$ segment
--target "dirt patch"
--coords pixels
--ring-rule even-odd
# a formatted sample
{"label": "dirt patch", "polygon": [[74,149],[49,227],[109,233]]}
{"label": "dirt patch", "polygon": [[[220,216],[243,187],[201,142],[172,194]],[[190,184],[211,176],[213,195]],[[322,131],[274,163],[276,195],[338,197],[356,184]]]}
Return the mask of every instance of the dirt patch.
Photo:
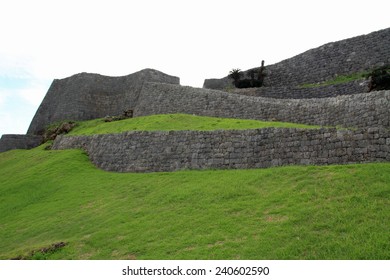
{"label": "dirt patch", "polygon": [[43,254],[44,255],[53,253],[59,250],[67,245],[67,243],[65,242],[57,242],[59,243],[54,243],[47,247],[45,247],[35,250],[33,250],[28,254],[24,256],[20,255],[14,258],[11,258],[11,260],[25,260],[32,259],[35,255],[39,254]]}
{"label": "dirt patch", "polygon": [[268,215],[264,217],[267,222],[283,222],[288,220],[288,217],[287,216],[275,215]]}

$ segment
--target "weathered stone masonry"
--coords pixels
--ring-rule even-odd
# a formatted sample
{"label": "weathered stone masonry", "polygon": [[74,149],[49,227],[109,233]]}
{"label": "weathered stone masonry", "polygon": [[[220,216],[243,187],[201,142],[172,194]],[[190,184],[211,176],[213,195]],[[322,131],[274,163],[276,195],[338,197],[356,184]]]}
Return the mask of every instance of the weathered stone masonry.
{"label": "weathered stone masonry", "polygon": [[251,130],[206,131],[132,132],[117,134],[86,136],[60,136],[54,141],[53,149],[63,149],[80,148],[85,150],[94,164],[100,168],[108,171],[127,172],[139,172],[172,171],[187,169],[208,169],[212,168],[227,169],[261,168],[286,165],[303,165],[314,164],[319,165],[390,161],[390,133],[388,129],[380,128],[371,128],[354,131],[330,129],[307,129],[268,128]]}
{"label": "weathered stone masonry", "polygon": [[339,96],[331,98],[295,99],[280,99],[246,96],[214,90],[196,88],[165,84],[145,83],[140,96],[139,102],[134,112],[134,116],[142,116],[156,114],[183,113],[210,116],[233,118],[267,120],[271,120],[327,126],[360,127],[372,127],[377,126],[390,127],[390,91],[383,91],[360,94]]}
{"label": "weathered stone masonry", "polygon": [[42,143],[43,139],[43,137],[34,135],[22,135],[10,134],[6,134],[1,136],[0,143],[0,152],[4,152],[9,150],[18,149],[30,149],[38,146]]}
{"label": "weathered stone masonry", "polygon": [[85,73],[77,74],[67,78],[59,80],[54,80],[34,117],[28,130],[28,134],[38,134],[49,125],[57,121],[72,120],[76,121],[87,120],[104,117],[107,115],[119,115],[125,110],[134,109],[138,100],[140,92],[145,81],[154,82],[179,84],[179,78],[151,69],[145,69],[143,70],[126,76],[116,77],[112,77],[95,74]]}
{"label": "weathered stone masonry", "polygon": [[47,126],[56,122],[68,120],[76,121],[87,120],[104,117],[108,115],[120,115],[126,110],[133,110],[138,101],[139,95],[145,81],[179,84],[179,78],[165,74],[159,71],[151,69],[145,69],[143,70],[126,76],[116,77],[110,77],[97,74],[83,73],[77,74],[67,78],[53,81],[44,99],[38,109],[32,121],[28,130],[27,135],[3,135],[0,141],[0,152],[16,149],[27,149],[35,147],[42,143],[35,139],[42,139],[35,135],[41,135]]}
{"label": "weathered stone masonry", "polygon": [[266,87],[228,90],[230,92],[249,96],[264,97],[282,99],[304,99],[321,98],[336,97],[342,95],[348,95],[364,93],[369,92],[368,81],[363,79],[354,81],[340,84],[328,85],[321,85],[313,87],[290,87],[286,86],[272,87]]}
{"label": "weathered stone masonry", "polygon": [[[265,79],[265,86],[269,87],[290,86],[290,87],[307,83],[313,83],[322,82],[334,78],[338,75],[350,74],[372,69],[378,66],[390,63],[390,28],[388,28],[368,34],[326,44],[317,48],[312,49],[293,57],[272,65],[266,65],[267,75]],[[203,87],[213,89],[223,89],[231,85],[231,81],[226,77],[219,79],[206,79]]]}
{"label": "weathered stone masonry", "polygon": [[[338,75],[360,72],[390,62],[390,28],[368,34],[324,45],[273,65],[267,66],[266,87],[239,91],[235,93],[179,86],[179,79],[149,68],[133,74],[121,77],[108,77],[96,74],[81,73],[68,78],[54,81],[34,118],[26,135],[4,135],[0,141],[0,152],[18,148],[27,149],[39,145],[42,138],[38,136],[46,126],[56,121],[73,120],[85,120],[120,114],[125,110],[134,110],[134,116],[143,116],[155,114],[180,113],[233,118],[271,120],[330,126],[355,127],[362,129],[362,133],[355,135],[356,131],[345,132],[345,139],[336,147],[325,141],[326,146],[323,155],[315,146],[320,139],[329,139],[324,135],[307,143],[305,138],[310,138],[312,131],[295,138],[296,132],[291,135],[279,132],[271,133],[269,142],[264,142],[265,135],[259,143],[260,147],[272,149],[263,153],[258,153],[258,146],[248,150],[244,147],[252,147],[253,141],[248,141],[246,136],[253,140],[251,132],[245,132],[241,138],[237,135],[227,142],[219,137],[217,132],[209,139],[206,133],[187,132],[193,136],[198,135],[206,147],[219,147],[219,142],[213,142],[214,136],[235,152],[200,148],[198,144],[179,137],[178,143],[164,134],[153,133],[153,137],[146,133],[147,141],[142,141],[131,136],[138,148],[135,152],[115,140],[119,136],[96,136],[96,140],[105,137],[112,137],[114,145],[110,146],[110,138],[106,144],[106,152],[110,152],[106,161],[103,157],[99,158],[101,144],[93,148],[89,147],[89,139],[85,144],[96,164],[108,170],[124,170],[125,163],[129,165],[129,170],[144,171],[175,170],[185,168],[243,168],[281,165],[286,164],[323,164],[388,160],[388,131],[390,127],[390,91],[373,92],[367,93],[367,84],[357,81],[337,85],[303,88],[297,86],[306,83],[317,83],[333,78]],[[205,87],[224,88],[231,83],[226,79],[206,80]],[[157,143],[165,140],[164,136],[171,145],[151,156],[148,143],[155,147],[162,147]],[[376,128],[379,132],[372,138],[366,138]],[[121,157],[121,152],[129,152],[132,156]],[[200,158],[193,150],[193,146],[198,147]],[[295,150],[300,142],[305,150]],[[134,163],[125,160],[135,155]],[[344,132],[336,132],[337,139],[342,136]],[[271,146],[284,142],[283,146]],[[331,139],[335,133],[329,131]],[[295,148],[291,150],[285,150],[290,146]],[[350,136],[357,141],[348,140]],[[140,152],[146,157],[142,159]],[[230,146],[234,142],[236,146]]]}

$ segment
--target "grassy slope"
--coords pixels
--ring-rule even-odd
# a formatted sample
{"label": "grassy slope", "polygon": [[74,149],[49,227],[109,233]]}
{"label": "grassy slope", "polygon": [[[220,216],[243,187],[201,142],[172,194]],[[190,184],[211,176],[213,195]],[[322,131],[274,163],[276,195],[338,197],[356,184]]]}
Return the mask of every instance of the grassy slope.
{"label": "grassy slope", "polygon": [[89,121],[81,122],[71,131],[69,135],[90,135],[95,134],[118,133],[133,130],[202,130],[235,129],[252,129],[268,127],[285,127],[308,128],[315,128],[319,126],[313,126],[301,124],[277,122],[270,122],[254,120],[234,119],[197,116],[182,114],[168,114],[164,115],[158,115],[143,117],[139,117],[118,121],[106,123],[103,119],[98,119]]}
{"label": "grassy slope", "polygon": [[[41,147],[27,151],[17,150],[0,154],[0,259],[16,257],[61,241],[69,242],[66,247],[52,254],[34,256],[34,258],[69,259],[292,259],[390,259],[389,235],[390,221],[389,201],[390,191],[390,164],[374,164],[320,167],[288,167],[253,170],[186,171],[170,173],[132,174],[109,173],[95,168],[84,153],[76,150],[58,151],[46,151]],[[231,120],[180,115],[168,115],[131,119],[107,124],[99,120],[81,123],[73,134],[110,133],[134,129],[178,129],[255,128],[269,125],[258,121]]]}
{"label": "grassy slope", "polygon": [[361,72],[357,73],[354,73],[346,75],[341,75],[329,80],[322,82],[323,83],[305,84],[301,85],[301,87],[305,88],[309,88],[325,86],[341,84],[358,80],[362,80],[368,73],[369,72]]}
{"label": "grassy slope", "polygon": [[171,173],[129,174],[110,173],[96,169],[85,154],[78,150],[56,151],[45,151],[41,147],[28,151],[17,150],[0,154],[0,260],[27,254],[31,251],[61,241],[69,242],[66,247],[52,254],[35,256],[56,259],[390,259],[390,211],[389,207],[390,185],[390,163],[316,167],[288,167],[253,170],[184,171]]}

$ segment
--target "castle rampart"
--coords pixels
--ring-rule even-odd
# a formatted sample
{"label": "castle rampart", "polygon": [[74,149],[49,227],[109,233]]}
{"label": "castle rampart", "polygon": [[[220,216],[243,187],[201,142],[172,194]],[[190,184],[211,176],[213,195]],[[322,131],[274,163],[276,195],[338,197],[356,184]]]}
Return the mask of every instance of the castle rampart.
{"label": "castle rampart", "polygon": [[87,136],[58,136],[54,143],[53,149],[69,149],[80,148],[85,150],[94,164],[100,168],[108,171],[125,172],[140,172],[173,171],[187,169],[208,169],[213,168],[228,169],[261,168],[286,165],[316,165],[358,163],[390,161],[390,130],[381,128],[371,128],[352,131],[348,130],[324,129],[308,129],[267,128],[251,130],[202,131],[180,131],[160,132],[137,131],[118,134],[114,134]]}
{"label": "castle rampart", "polygon": [[10,134],[6,134],[1,136],[0,143],[0,152],[4,152],[9,150],[18,149],[30,149],[39,146],[41,143],[42,145],[43,137],[35,135],[24,135]]}
{"label": "castle rampart", "polygon": [[[179,85],[179,79],[151,69],[146,69],[130,75],[121,77],[109,77],[96,74],[81,73],[61,80],[54,80],[50,88],[32,121],[27,135],[4,135],[0,141],[0,152],[12,149],[28,149],[39,145],[42,140],[41,134],[48,125],[65,120],[80,121],[121,114],[126,110],[133,110],[134,116],[144,116],[156,114],[181,113],[219,117],[300,123],[324,126],[340,126],[351,130],[320,129],[312,130],[270,129],[239,131],[191,132],[132,132],[121,134],[88,136],[58,137],[54,144],[54,149],[73,148],[82,148],[86,150],[95,164],[105,170],[122,171],[168,171],[186,169],[221,168],[250,168],[297,164],[325,164],[382,161],[389,161],[390,91],[368,92],[367,80],[360,80],[334,85],[321,85],[320,83],[340,75],[361,72],[390,62],[390,28],[365,35],[327,44],[294,57],[266,67],[265,88],[235,90],[231,93],[213,89],[185,87]],[[206,80],[204,87],[224,89],[232,83],[226,78]],[[309,83],[318,83],[313,87],[301,87]]]}
{"label": "castle rampart", "polygon": [[309,87],[291,87],[287,86],[271,87],[250,88],[242,89],[235,89],[229,90],[229,92],[239,94],[250,96],[264,97],[282,99],[304,99],[319,98],[336,97],[342,95],[348,95],[364,93],[369,92],[369,85],[367,80],[358,80],[344,83],[328,85],[317,85]]}
{"label": "castle rampart", "polygon": [[118,77],[110,77],[97,74],[82,73],[60,80],[54,80],[34,117],[28,130],[28,134],[41,134],[44,129],[50,124],[60,121],[69,120],[75,121],[80,120],[87,120],[104,117],[108,115],[120,115],[125,110],[134,109],[138,100],[139,95],[144,82],[162,82],[166,83],[179,84],[179,78],[167,75],[161,72],[151,69],[146,69],[126,76]]}
{"label": "castle rampart", "polygon": [[328,126],[357,127],[366,127],[377,126],[390,127],[390,91],[382,91],[350,95],[344,95],[331,98],[296,99],[280,99],[246,96],[214,90],[196,88],[165,84],[145,83],[140,96],[139,102],[134,112],[134,116],[142,116],[156,114],[181,113],[209,116],[247,119],[270,120]]}
{"label": "castle rampart", "polygon": [[[264,82],[266,87],[295,86],[307,83],[317,83],[332,79],[339,75],[343,75],[370,70],[378,66],[390,63],[390,28],[388,28],[368,34],[326,44],[317,48],[312,49],[293,57],[271,65],[266,65],[266,71],[267,75]],[[231,81],[226,77],[219,79],[206,79],[203,86],[204,88],[217,89],[224,89],[231,86]]]}

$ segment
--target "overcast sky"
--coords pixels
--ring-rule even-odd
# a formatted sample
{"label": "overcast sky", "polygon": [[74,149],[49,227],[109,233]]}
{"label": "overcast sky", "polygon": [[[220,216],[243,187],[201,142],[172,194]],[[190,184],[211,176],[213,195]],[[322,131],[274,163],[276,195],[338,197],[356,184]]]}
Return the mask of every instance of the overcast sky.
{"label": "overcast sky", "polygon": [[153,68],[171,75],[179,76],[183,85],[202,87],[205,78],[222,78],[233,68],[249,69],[260,65],[262,59],[266,64],[272,64],[328,42],[340,40],[390,27],[389,0],[354,1],[256,0],[126,0],[91,1],[87,0],[0,0],[0,134],[22,134],[26,132],[31,120],[54,78],[66,78],[80,72],[98,73],[113,76],[126,75],[147,68]]}

